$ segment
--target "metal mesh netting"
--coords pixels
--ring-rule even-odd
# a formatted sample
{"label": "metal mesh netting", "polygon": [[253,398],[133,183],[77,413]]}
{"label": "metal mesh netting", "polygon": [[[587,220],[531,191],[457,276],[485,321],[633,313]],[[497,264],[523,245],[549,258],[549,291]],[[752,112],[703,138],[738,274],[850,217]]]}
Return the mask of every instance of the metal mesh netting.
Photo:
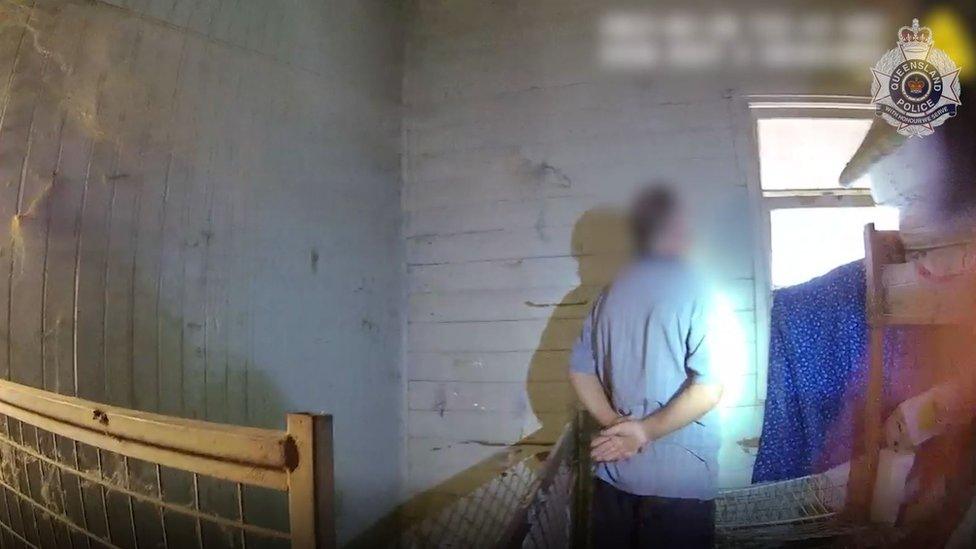
{"label": "metal mesh netting", "polygon": [[429,547],[486,548],[497,547],[504,532],[519,511],[520,503],[529,500],[538,486],[539,474],[539,461],[536,456],[531,456],[509,468],[470,494],[460,499],[436,515],[428,518],[407,532],[404,537],[403,546],[413,548]]}
{"label": "metal mesh netting", "polygon": [[840,480],[826,474],[820,474],[779,482],[758,485],[721,492],[716,500],[716,526],[719,531],[749,527],[798,522],[805,522],[827,518],[834,515],[843,505],[847,486],[846,477]]}
{"label": "metal mesh netting", "polygon": [[238,484],[125,457],[35,427],[0,414],[0,545],[7,547],[75,548],[114,547],[132,548],[163,547],[289,547],[286,493]]}
{"label": "metal mesh netting", "polygon": [[857,546],[881,546],[897,537],[897,533],[893,529],[867,524],[853,524],[840,519],[839,512],[843,509],[846,497],[848,473],[846,467],[824,473],[785,481],[763,484],[721,492],[716,500],[716,530],[718,545],[722,547],[780,547],[800,542],[804,547],[832,547],[852,543]]}
{"label": "metal mesh netting", "polygon": [[565,548],[571,546],[572,540],[575,497],[575,490],[577,479],[577,469],[571,459],[559,460],[558,468],[550,486],[537,492],[529,508],[528,520],[529,524],[529,533],[524,539],[522,546],[528,548]]}
{"label": "metal mesh netting", "polygon": [[576,499],[577,464],[575,460],[575,431],[571,425],[551,452],[538,452],[509,467],[469,494],[458,499],[435,515],[428,517],[404,533],[400,541],[401,546],[413,548],[427,547],[450,548],[484,548],[505,547],[564,548],[570,546],[573,513]]}
{"label": "metal mesh netting", "polygon": [[[580,528],[585,527],[586,515],[576,516],[579,504],[579,464],[576,447],[575,430],[568,431],[550,453],[537,453],[511,466],[471,493],[410,529],[401,539],[401,545],[408,547],[501,547],[556,548],[570,547],[580,540]],[[718,545],[725,547],[776,547],[796,542],[809,546],[830,546],[843,538],[869,545],[877,545],[892,539],[893,533],[885,529],[843,522],[837,517],[846,499],[848,471],[842,467],[825,473],[791,480],[722,491],[716,501],[716,529]]]}

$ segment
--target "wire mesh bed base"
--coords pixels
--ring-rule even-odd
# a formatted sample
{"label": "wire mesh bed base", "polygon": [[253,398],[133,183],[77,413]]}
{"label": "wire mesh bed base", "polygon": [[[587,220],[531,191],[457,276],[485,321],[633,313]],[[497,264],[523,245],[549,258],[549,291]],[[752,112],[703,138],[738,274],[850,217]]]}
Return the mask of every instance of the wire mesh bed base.
{"label": "wire mesh bed base", "polygon": [[863,547],[884,546],[898,539],[900,533],[894,528],[873,524],[853,524],[839,515],[845,504],[847,488],[847,470],[843,469],[784,481],[755,485],[744,488],[722,491],[716,501],[716,532],[719,547],[780,547],[792,545],[807,547],[833,547],[838,545]]}
{"label": "wire mesh bed base", "polygon": [[[579,455],[582,419],[567,425],[560,440],[547,451],[533,453],[513,463],[476,489],[402,532],[397,547],[530,548],[585,547],[588,500],[584,492],[589,483],[585,450]],[[902,538],[905,531],[883,525],[853,523],[840,514],[846,502],[849,468],[842,466],[823,473],[795,479],[721,491],[716,500],[716,532],[718,547],[884,547]]]}
{"label": "wire mesh bed base", "polygon": [[409,528],[400,537],[397,547],[418,548],[430,547],[475,549],[486,548],[564,549],[573,546],[573,533],[579,469],[576,457],[578,431],[575,422],[569,422],[555,445],[533,453],[513,463],[475,490]]}

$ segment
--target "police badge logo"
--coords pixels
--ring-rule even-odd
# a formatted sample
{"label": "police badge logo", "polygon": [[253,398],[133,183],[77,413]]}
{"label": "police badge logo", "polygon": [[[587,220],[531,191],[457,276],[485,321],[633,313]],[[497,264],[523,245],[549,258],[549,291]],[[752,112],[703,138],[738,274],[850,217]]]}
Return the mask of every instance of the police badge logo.
{"label": "police badge logo", "polygon": [[918,19],[914,19],[911,27],[902,27],[898,34],[898,47],[887,52],[872,69],[874,79],[872,85],[872,102],[876,107],[876,114],[897,128],[898,132],[909,137],[929,135],[948,118],[955,116],[961,92],[958,76],[960,70],[944,51],[935,48],[932,32],[928,27],[920,27]]}

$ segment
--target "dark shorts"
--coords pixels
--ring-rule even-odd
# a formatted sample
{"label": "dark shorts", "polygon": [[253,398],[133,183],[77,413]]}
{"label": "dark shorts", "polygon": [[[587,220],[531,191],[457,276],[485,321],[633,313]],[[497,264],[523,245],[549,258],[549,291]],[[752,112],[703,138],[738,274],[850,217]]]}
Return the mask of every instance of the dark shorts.
{"label": "dark shorts", "polygon": [[629,548],[711,548],[714,543],[715,504],[713,500],[684,499],[649,496],[639,496],[624,492],[601,480],[595,479],[592,504],[591,527],[594,549]]}

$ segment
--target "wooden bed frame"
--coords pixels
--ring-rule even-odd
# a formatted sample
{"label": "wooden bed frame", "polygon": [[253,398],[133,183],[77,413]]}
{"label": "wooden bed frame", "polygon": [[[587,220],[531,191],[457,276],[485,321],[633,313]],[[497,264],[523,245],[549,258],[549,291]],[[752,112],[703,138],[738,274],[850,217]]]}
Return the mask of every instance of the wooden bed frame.
{"label": "wooden bed frame", "polygon": [[[976,234],[969,232],[945,233],[921,230],[905,231],[877,231],[871,223],[865,229],[865,257],[869,348],[868,381],[863,415],[862,452],[853,460],[848,492],[848,509],[852,518],[863,521],[869,518],[882,439],[883,387],[884,378],[883,347],[885,329],[895,326],[945,326],[976,325],[976,239]],[[938,274],[934,273],[924,265],[938,265]]]}
{"label": "wooden bed frame", "polygon": [[[288,413],[286,431],[227,425],[160,415],[104,405],[0,380],[0,529],[1,533],[31,547],[58,545],[77,537],[99,546],[118,547],[110,521],[106,493],[117,505],[128,506],[131,534],[116,527],[116,535],[131,536],[139,547],[138,522],[133,513],[133,502],[157,513],[162,539],[158,543],[167,547],[167,520],[176,516],[196,523],[196,545],[205,546],[202,525],[207,524],[246,544],[246,537],[265,538],[303,548],[336,546],[333,519],[332,416]],[[288,531],[248,522],[244,507],[244,492],[249,486],[287,493]],[[199,481],[206,476],[236,489],[236,518],[208,510],[200,506]],[[193,495],[191,503],[175,502],[165,496],[161,468],[191,478]],[[100,494],[105,528],[93,529],[89,523],[102,519],[86,515],[82,494]],[[133,463],[155,469],[155,480],[138,487],[131,479]],[[97,456],[97,469],[79,464],[80,449]],[[109,475],[103,468],[104,461],[112,459],[122,465],[121,474]],[[69,492],[78,494],[82,513],[69,513]]]}

